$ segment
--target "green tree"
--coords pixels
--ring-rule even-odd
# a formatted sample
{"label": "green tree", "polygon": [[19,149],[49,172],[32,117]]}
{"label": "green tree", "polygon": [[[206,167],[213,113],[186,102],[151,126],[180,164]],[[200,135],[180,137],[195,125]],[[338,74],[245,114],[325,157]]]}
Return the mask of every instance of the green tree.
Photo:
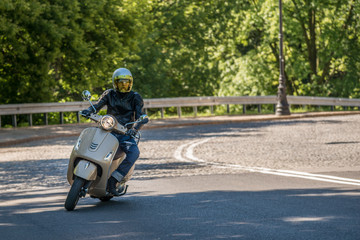
{"label": "green tree", "polygon": [[[308,0],[283,0],[285,44],[285,71],[289,94],[299,95],[353,97],[359,96],[359,58],[360,54],[359,37],[359,1],[336,1],[324,0],[320,1]],[[240,70],[234,75],[229,75],[221,86],[220,95],[232,95],[236,94],[249,95],[276,94],[276,88],[279,74],[278,29],[278,2],[267,0],[250,1],[250,7],[244,12],[238,38],[235,43],[241,55],[235,54],[233,58],[234,68]]]}
{"label": "green tree", "polygon": [[131,39],[134,34],[133,20],[131,16],[122,14],[122,9],[131,3],[112,0],[97,1],[99,0],[84,1],[56,0],[52,1],[36,0],[32,1],[20,0],[5,0],[0,2],[0,42],[1,46],[0,57],[0,103],[37,102],[67,100],[78,98],[79,92],[85,88],[103,90],[102,86],[109,84],[109,77],[117,64],[131,49]]}
{"label": "green tree", "polygon": [[157,1],[141,15],[147,18],[146,33],[139,42],[139,50],[133,59],[125,59],[135,70],[134,74],[140,83],[140,90],[147,97],[164,97],[187,96],[216,95],[222,79],[221,78],[225,67],[221,66],[223,59],[227,59],[233,50],[229,44],[236,33],[234,23],[237,17],[234,13],[248,4],[236,0],[231,3],[218,0],[212,1],[197,1],[185,0],[183,1]]}
{"label": "green tree", "polygon": [[[278,1],[269,0],[227,1],[218,0],[200,1],[184,0],[180,1],[142,0],[137,1],[95,0],[82,1],[58,0],[2,0],[0,6],[0,103],[12,103],[79,100],[79,92],[86,88],[97,94],[111,87],[111,74],[117,67],[127,67],[132,71],[135,79],[134,90],[139,91],[145,98],[162,97],[216,95],[263,95],[276,94],[279,75]],[[285,70],[289,94],[299,95],[359,97],[360,59],[359,21],[360,13],[360,1],[302,0],[284,0]]]}
{"label": "green tree", "polygon": [[[337,1],[324,0],[320,1],[306,0],[292,0],[287,2],[287,6],[285,10],[287,14],[287,23],[288,61],[288,70],[289,80],[291,88],[295,94],[306,95],[314,95],[348,97],[357,91],[354,89],[359,86],[359,70],[356,64],[360,59],[359,30],[359,14],[360,2],[353,0],[349,1],[345,0]],[[297,58],[302,59],[303,65],[296,62]]]}

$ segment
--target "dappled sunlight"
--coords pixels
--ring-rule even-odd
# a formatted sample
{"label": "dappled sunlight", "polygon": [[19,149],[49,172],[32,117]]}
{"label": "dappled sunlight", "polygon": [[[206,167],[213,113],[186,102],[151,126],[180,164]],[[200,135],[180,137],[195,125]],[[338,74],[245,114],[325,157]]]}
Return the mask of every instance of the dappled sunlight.
{"label": "dappled sunlight", "polygon": [[63,209],[63,206],[60,206],[56,207],[44,207],[34,208],[19,210],[14,211],[13,214],[32,214],[48,212],[53,212],[58,211]]}
{"label": "dappled sunlight", "polygon": [[65,159],[69,158],[71,152],[74,145],[53,145],[48,147],[40,146],[23,147],[19,148],[20,147],[6,148],[0,148],[0,152],[1,156],[0,162],[10,162],[33,161],[42,161],[52,159],[57,159],[61,158]]}
{"label": "dappled sunlight", "polygon": [[30,198],[26,198],[26,195],[24,198],[7,201],[0,202],[0,207],[4,207],[17,206],[22,205],[33,204],[34,202],[38,204],[42,203],[46,203],[50,201],[65,200],[64,196],[62,195],[58,195],[60,196],[39,197]]}
{"label": "dappled sunlight", "polygon": [[119,224],[124,222],[126,221],[97,221],[92,223],[96,224]]}
{"label": "dappled sunlight", "polygon": [[360,192],[358,191],[346,191],[342,192],[330,192],[316,193],[302,194],[288,195],[291,196],[308,197],[325,197],[342,196],[360,196]]}
{"label": "dappled sunlight", "polygon": [[[41,195],[45,194],[49,194],[64,193],[68,191],[63,188],[64,187],[45,187],[39,186],[41,187],[35,187],[30,190],[23,190],[9,189],[8,188],[6,192],[2,192],[0,195],[0,197],[3,195],[9,195],[9,194],[13,197],[24,197],[24,195],[30,195],[28,194],[34,195],[41,194]],[[4,194],[5,193],[7,194]]]}
{"label": "dappled sunlight", "polygon": [[6,227],[14,227],[17,225],[13,223],[0,223],[0,227],[3,227],[1,226]]}
{"label": "dappled sunlight", "polygon": [[335,218],[334,216],[327,216],[323,217],[288,217],[281,219],[285,222],[297,223],[308,222],[320,222],[329,221]]}
{"label": "dappled sunlight", "polygon": [[0,192],[22,191],[26,191],[40,189],[50,189],[67,186],[66,176],[68,160],[66,159],[50,159],[39,162],[38,160],[33,161],[33,160],[17,162],[0,162]]}

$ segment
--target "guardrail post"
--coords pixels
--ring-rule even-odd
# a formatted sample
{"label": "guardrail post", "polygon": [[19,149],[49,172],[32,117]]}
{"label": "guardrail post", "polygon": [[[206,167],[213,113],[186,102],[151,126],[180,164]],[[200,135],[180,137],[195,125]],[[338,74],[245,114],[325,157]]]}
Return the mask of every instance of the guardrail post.
{"label": "guardrail post", "polygon": [[246,105],[244,103],[242,111],[244,113],[242,114],[246,114]]}
{"label": "guardrail post", "polygon": [[1,118],[1,114],[0,117],[0,129],[2,127]]}
{"label": "guardrail post", "polygon": [[29,114],[29,126],[33,126],[33,121],[32,114]]}
{"label": "guardrail post", "polygon": [[177,109],[178,117],[181,118],[181,107],[177,107]]}
{"label": "guardrail post", "polygon": [[45,125],[48,125],[48,114],[46,113],[44,113],[44,119]]}
{"label": "guardrail post", "polygon": [[273,112],[276,113],[276,104],[273,104]]}
{"label": "guardrail post", "polygon": [[228,103],[227,106],[227,114],[230,114],[230,107]]}
{"label": "guardrail post", "polygon": [[17,119],[16,115],[13,115],[12,118],[12,123],[13,127],[15,127],[16,129],[17,125]]}
{"label": "guardrail post", "polygon": [[197,106],[195,106],[193,107],[194,117],[197,117]]}
{"label": "guardrail post", "polygon": [[258,108],[258,113],[261,113],[261,105],[259,103]]}
{"label": "guardrail post", "polygon": [[60,124],[63,124],[64,123],[63,116],[63,112],[60,112]]}
{"label": "guardrail post", "polygon": [[77,123],[80,123],[80,113],[78,112],[76,113],[77,119]]}
{"label": "guardrail post", "polygon": [[210,106],[211,114],[212,115],[214,115],[214,106],[212,105]]}
{"label": "guardrail post", "polygon": [[160,112],[161,110],[161,117],[163,120],[164,116],[164,108],[161,108]]}

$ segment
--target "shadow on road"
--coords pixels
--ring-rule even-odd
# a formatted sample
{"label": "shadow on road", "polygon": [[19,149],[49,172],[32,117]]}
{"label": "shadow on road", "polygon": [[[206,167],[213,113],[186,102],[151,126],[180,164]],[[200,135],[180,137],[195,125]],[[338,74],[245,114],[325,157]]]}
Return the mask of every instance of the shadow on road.
{"label": "shadow on road", "polygon": [[[215,137],[224,136],[224,133],[231,131],[243,135],[252,134],[250,135],[258,134],[258,136],[262,135],[261,129],[271,126],[289,126],[301,124],[330,124],[328,125],[337,124],[346,124],[346,121],[315,119],[317,120],[305,120],[293,119],[295,120],[271,121],[257,122],[235,123],[218,124],[210,125],[212,132],[209,132],[209,125],[204,125],[184,127],[180,127],[160,129],[151,129],[143,131],[143,136],[142,141],[153,140],[162,140],[166,141],[173,140],[198,138],[203,137]],[[191,128],[193,131],[185,131],[184,128]],[[226,135],[227,137],[231,137],[231,135]],[[237,135],[233,135],[233,137],[238,137]]]}
{"label": "shadow on road", "polygon": [[[66,177],[67,175],[68,159],[52,159],[50,160],[33,160],[10,162],[12,161],[0,162],[0,191],[4,191],[7,189],[12,189],[25,190],[31,188],[49,188],[67,186],[68,184]],[[194,163],[190,163],[175,161],[164,163],[157,163],[156,161],[152,163],[147,163],[147,159],[140,158],[136,164],[136,170],[132,178],[134,180],[142,179],[140,180],[161,178],[161,176],[155,176],[151,173],[155,170],[160,171],[162,174],[167,173],[171,174],[174,171],[185,171],[188,169],[200,169],[205,167]]]}
{"label": "shadow on road", "polygon": [[[209,125],[199,125],[180,127],[171,127],[155,129],[144,129],[142,141],[155,140],[163,140],[167,141],[170,140],[189,139],[202,136],[205,133],[207,137],[216,136],[222,136],[222,132],[227,131],[231,128],[244,134],[249,133],[260,132],[262,128],[273,126],[285,126],[301,124],[316,124],[320,123],[325,124],[337,124],[341,123],[346,124],[346,121],[336,120],[329,120],[319,119],[313,120],[291,119],[293,120],[269,121],[236,123],[212,124],[209,126],[218,126],[217,130],[211,135],[208,134],[208,129]],[[39,146],[40,142],[42,146],[51,145],[74,145],[78,135],[75,132],[79,132],[79,128],[83,129],[87,126],[73,125],[65,127],[70,132],[72,127],[74,130],[74,136],[64,136],[63,134],[59,134],[56,130],[56,126],[52,127],[48,127],[46,135],[51,136],[48,138],[41,138],[38,140],[34,139],[27,142],[23,142],[18,144],[15,143],[9,146],[19,149],[26,147]],[[184,128],[191,128],[195,130],[190,132],[186,131],[183,131]],[[12,133],[7,129],[2,132],[3,135]],[[37,131],[33,129],[30,129],[28,134],[31,139],[31,131]],[[9,147],[8,145],[4,144],[0,149],[3,148]],[[36,132],[32,133],[36,135]],[[56,137],[57,134],[59,138]]]}
{"label": "shadow on road", "polygon": [[59,189],[55,192],[40,191],[0,193],[0,230],[3,239],[24,239],[24,235],[31,239],[60,239],[139,239],[357,239],[360,233],[360,189],[343,190],[328,188],[323,189],[296,189],[261,191],[215,191],[158,195],[150,192],[135,193],[103,203],[96,199],[87,198],[80,200],[75,211],[71,212],[66,212],[63,207],[66,191]]}
{"label": "shadow on road", "polygon": [[50,160],[35,160],[19,161],[11,162],[13,161],[0,162],[0,191],[3,191],[7,189],[21,189],[21,190],[30,188],[55,187],[63,186],[67,183],[66,176],[68,163],[68,159],[54,159]]}

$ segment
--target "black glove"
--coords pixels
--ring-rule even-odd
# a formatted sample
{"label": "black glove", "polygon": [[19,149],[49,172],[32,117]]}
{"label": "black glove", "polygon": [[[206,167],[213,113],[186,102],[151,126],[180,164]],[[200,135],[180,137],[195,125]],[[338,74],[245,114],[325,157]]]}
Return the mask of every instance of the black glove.
{"label": "black glove", "polygon": [[146,118],[136,124],[134,127],[135,130],[138,131],[147,123],[149,122],[149,118]]}
{"label": "black glove", "polygon": [[81,114],[87,117],[89,117],[91,113],[92,113],[94,112],[89,109],[85,109],[81,111]]}
{"label": "black glove", "polygon": [[127,134],[131,136],[131,137],[135,137],[138,131],[134,129],[129,129],[127,132]]}

